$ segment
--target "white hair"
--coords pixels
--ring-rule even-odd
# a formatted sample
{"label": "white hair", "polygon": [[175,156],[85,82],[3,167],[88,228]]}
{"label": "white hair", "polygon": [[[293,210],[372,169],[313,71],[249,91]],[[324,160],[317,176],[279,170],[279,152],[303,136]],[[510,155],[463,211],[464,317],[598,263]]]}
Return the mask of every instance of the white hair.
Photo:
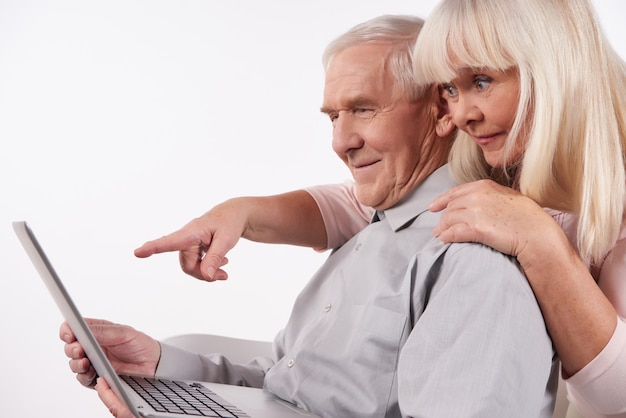
{"label": "white hair", "polygon": [[393,45],[387,60],[391,71],[398,84],[411,100],[416,100],[422,97],[426,90],[422,84],[416,82],[413,73],[413,49],[417,38],[424,24],[424,20],[418,17],[405,15],[383,15],[358,24],[331,42],[324,51],[322,59],[324,69],[327,70],[330,63],[336,54],[348,48],[358,45],[369,43],[380,43],[385,42]]}

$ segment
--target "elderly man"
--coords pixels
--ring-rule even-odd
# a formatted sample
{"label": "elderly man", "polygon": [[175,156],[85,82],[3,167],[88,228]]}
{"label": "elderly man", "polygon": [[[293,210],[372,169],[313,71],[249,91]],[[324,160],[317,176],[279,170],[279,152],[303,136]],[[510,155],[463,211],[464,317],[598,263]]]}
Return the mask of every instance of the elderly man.
{"label": "elderly man", "polygon": [[[384,16],[355,27],[329,45],[325,56],[326,78],[322,110],[333,123],[333,149],[353,173],[359,201],[377,210],[371,224],[334,252],[311,279],[296,300],[289,321],[274,341],[276,357],[236,366],[218,356],[201,356],[164,345],[128,327],[110,324],[93,324],[95,335],[112,356],[125,359],[117,365],[118,371],[263,387],[286,400],[326,417],[551,417],[554,391],[554,354],[541,314],[525,277],[514,260],[479,244],[443,244],[431,235],[440,215],[426,210],[433,198],[455,185],[445,166],[454,128],[440,110],[437,86],[421,87],[411,77],[411,50],[423,21],[417,18]],[[85,385],[95,377],[86,359],[76,354],[77,343],[66,324],[61,329],[71,367]],[[101,380],[97,390],[111,411],[120,416],[128,413]],[[195,242],[196,250],[206,249],[201,240]]]}

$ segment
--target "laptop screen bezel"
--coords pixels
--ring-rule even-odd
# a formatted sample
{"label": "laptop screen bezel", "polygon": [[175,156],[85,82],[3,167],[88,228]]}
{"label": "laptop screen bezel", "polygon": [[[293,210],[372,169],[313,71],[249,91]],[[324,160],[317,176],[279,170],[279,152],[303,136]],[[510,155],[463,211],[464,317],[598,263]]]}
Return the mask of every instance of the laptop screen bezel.
{"label": "laptop screen bezel", "polygon": [[98,375],[104,378],[114,392],[126,405],[134,415],[140,416],[129,396],[123,388],[123,384],[100,346],[91,330],[79,311],[56,272],[28,223],[24,221],[15,221],[13,225],[14,230],[23,247],[54,300],[62,315],[74,333]]}

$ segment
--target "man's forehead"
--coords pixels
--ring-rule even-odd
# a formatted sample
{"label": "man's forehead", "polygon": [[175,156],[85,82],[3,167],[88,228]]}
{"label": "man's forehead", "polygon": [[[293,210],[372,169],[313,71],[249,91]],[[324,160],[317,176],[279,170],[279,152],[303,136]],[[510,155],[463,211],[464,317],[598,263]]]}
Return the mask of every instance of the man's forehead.
{"label": "man's forehead", "polygon": [[346,107],[348,103],[354,104],[358,103],[388,101],[393,95],[395,88],[395,79],[386,68],[386,60],[390,50],[389,45],[373,44],[365,44],[348,48],[336,54],[330,64],[326,74],[324,93],[324,107]]}
{"label": "man's forehead", "polygon": [[327,71],[327,77],[333,73],[357,72],[368,73],[376,73],[383,72],[392,49],[392,44],[376,42],[377,43],[367,43],[359,44],[349,47],[337,52],[333,57],[329,64]]}

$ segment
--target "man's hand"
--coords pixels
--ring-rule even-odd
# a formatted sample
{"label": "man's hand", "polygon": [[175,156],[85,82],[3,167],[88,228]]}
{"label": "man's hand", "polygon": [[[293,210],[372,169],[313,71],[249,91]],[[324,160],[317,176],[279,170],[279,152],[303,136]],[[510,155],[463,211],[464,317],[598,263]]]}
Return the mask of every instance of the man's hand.
{"label": "man's hand", "polygon": [[[154,375],[160,358],[160,344],[152,338],[128,326],[116,324],[103,320],[85,319],[99,344],[112,364],[115,371],[119,373],[131,373],[151,376]],[[70,358],[69,365],[72,372],[76,373],[78,381],[84,386],[94,387],[97,374],[86,355],[83,348],[66,322],[61,325],[59,332],[60,337],[65,343],[64,349],[66,356]]]}
{"label": "man's hand", "polygon": [[112,415],[117,418],[136,418],[130,411],[127,407],[117,396],[109,386],[107,382],[101,377],[97,379],[96,391],[101,400],[109,410]]}

